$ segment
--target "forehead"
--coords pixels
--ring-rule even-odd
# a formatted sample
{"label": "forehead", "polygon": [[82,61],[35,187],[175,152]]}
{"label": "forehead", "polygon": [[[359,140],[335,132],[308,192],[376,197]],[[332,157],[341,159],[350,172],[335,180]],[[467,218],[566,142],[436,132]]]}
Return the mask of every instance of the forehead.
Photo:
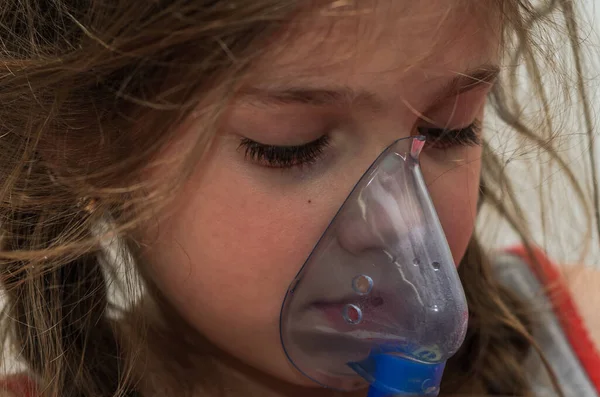
{"label": "forehead", "polygon": [[[389,84],[389,78],[409,78],[417,74],[432,79],[458,73],[486,64],[497,63],[500,49],[502,21],[498,2],[491,0],[339,0],[305,10],[290,24],[255,69],[275,83],[279,80],[291,85],[290,78],[320,84],[330,79],[348,80],[359,85],[362,78],[369,84],[376,84],[377,77]],[[350,81],[339,81],[347,85]]]}

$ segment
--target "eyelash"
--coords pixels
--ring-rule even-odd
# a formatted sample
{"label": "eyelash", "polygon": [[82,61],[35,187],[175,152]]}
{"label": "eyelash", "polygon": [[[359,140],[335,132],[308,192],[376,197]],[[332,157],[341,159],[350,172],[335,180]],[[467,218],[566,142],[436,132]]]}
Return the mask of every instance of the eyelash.
{"label": "eyelash", "polygon": [[262,144],[251,140],[247,138],[243,138],[239,147],[244,150],[246,158],[269,168],[278,168],[285,169],[297,167],[299,168],[312,165],[320,159],[323,153],[330,143],[330,136],[324,135],[316,140],[303,145],[293,146],[279,146]]}
{"label": "eyelash", "polygon": [[[303,145],[293,146],[279,146],[262,144],[247,138],[242,138],[239,148],[243,150],[246,158],[265,167],[272,168],[286,169],[307,167],[316,163],[321,157],[330,144],[330,136],[324,135],[316,140]],[[449,130],[441,128],[422,127],[418,128],[419,134],[427,136],[427,147],[438,149],[449,149],[456,146],[477,146],[481,144],[480,133],[481,127],[480,122],[476,121],[470,125],[459,129]]]}
{"label": "eyelash", "polygon": [[449,149],[458,146],[478,146],[482,143],[480,138],[481,126],[480,121],[476,120],[471,124],[462,128],[451,130],[443,128],[421,127],[417,129],[420,134],[427,137],[427,146],[436,149]]}

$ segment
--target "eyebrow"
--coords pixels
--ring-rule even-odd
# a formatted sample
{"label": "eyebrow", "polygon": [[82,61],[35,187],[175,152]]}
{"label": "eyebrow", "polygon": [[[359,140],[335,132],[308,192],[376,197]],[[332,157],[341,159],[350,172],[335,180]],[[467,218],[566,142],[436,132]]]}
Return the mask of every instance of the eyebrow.
{"label": "eyebrow", "polygon": [[[347,86],[340,86],[321,88],[306,88],[298,86],[289,86],[276,88],[248,88],[242,91],[242,97],[248,97],[253,102],[269,106],[298,104],[299,105],[322,106],[328,105],[333,106],[362,104],[374,108],[380,108],[382,102],[377,95],[366,90],[357,90]],[[492,85],[501,71],[498,65],[492,64],[486,64],[458,74],[444,85],[437,96],[441,98],[454,96],[484,85]]]}

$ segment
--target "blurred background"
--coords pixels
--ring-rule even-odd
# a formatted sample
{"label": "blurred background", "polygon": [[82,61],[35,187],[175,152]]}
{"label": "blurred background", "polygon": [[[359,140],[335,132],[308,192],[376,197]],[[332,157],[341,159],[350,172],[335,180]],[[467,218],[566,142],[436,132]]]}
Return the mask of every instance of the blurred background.
{"label": "blurred background", "polygon": [[[515,180],[514,191],[520,202],[524,203],[525,217],[530,217],[531,233],[539,245],[546,249],[552,258],[559,263],[588,265],[600,268],[600,247],[597,229],[589,212],[584,211],[568,178],[547,160],[531,143],[517,137],[494,118],[492,111],[487,111],[484,129],[492,149],[500,158],[505,169]],[[578,178],[584,179],[586,195],[592,197],[592,167],[589,154],[591,149],[600,158],[600,0],[574,0],[580,12],[579,27],[582,36],[581,47],[583,57],[584,77],[590,99],[590,110],[595,141],[590,145],[581,107],[570,105],[579,103],[580,98],[566,95],[559,90],[553,91],[556,85],[566,82],[572,86],[577,83],[572,72],[573,59],[568,42],[554,44],[547,64],[541,66],[544,84],[548,91],[548,105],[555,118],[553,126],[561,135],[550,140],[556,150],[565,157]],[[508,226],[491,213],[487,214],[485,209],[479,218],[480,233],[489,246],[499,248],[518,243],[518,236]],[[531,92],[524,80],[518,84],[522,92],[525,118],[535,118],[540,109],[529,105],[535,102],[527,99]],[[594,235],[593,245],[585,246],[584,241],[590,241],[586,226],[594,225],[590,232]],[[553,33],[546,30],[540,30],[535,33],[545,40]],[[570,69],[566,76],[554,72],[563,68]],[[600,162],[596,161],[594,168],[597,176],[600,172]]]}

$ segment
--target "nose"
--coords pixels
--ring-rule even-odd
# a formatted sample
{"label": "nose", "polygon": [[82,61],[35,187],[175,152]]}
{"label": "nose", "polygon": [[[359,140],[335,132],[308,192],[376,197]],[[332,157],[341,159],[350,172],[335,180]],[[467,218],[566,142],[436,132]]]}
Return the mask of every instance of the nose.
{"label": "nose", "polygon": [[[358,255],[367,250],[383,250],[394,257],[396,252],[405,250],[412,245],[410,236],[417,230],[422,228],[423,222],[422,206],[417,192],[419,191],[418,180],[402,173],[411,173],[410,168],[401,168],[396,164],[388,164],[388,170],[385,163],[369,177],[368,185],[361,191],[356,199],[347,202],[339,220],[337,233],[339,242],[344,249],[353,254]],[[404,160],[398,158],[396,162]]]}

